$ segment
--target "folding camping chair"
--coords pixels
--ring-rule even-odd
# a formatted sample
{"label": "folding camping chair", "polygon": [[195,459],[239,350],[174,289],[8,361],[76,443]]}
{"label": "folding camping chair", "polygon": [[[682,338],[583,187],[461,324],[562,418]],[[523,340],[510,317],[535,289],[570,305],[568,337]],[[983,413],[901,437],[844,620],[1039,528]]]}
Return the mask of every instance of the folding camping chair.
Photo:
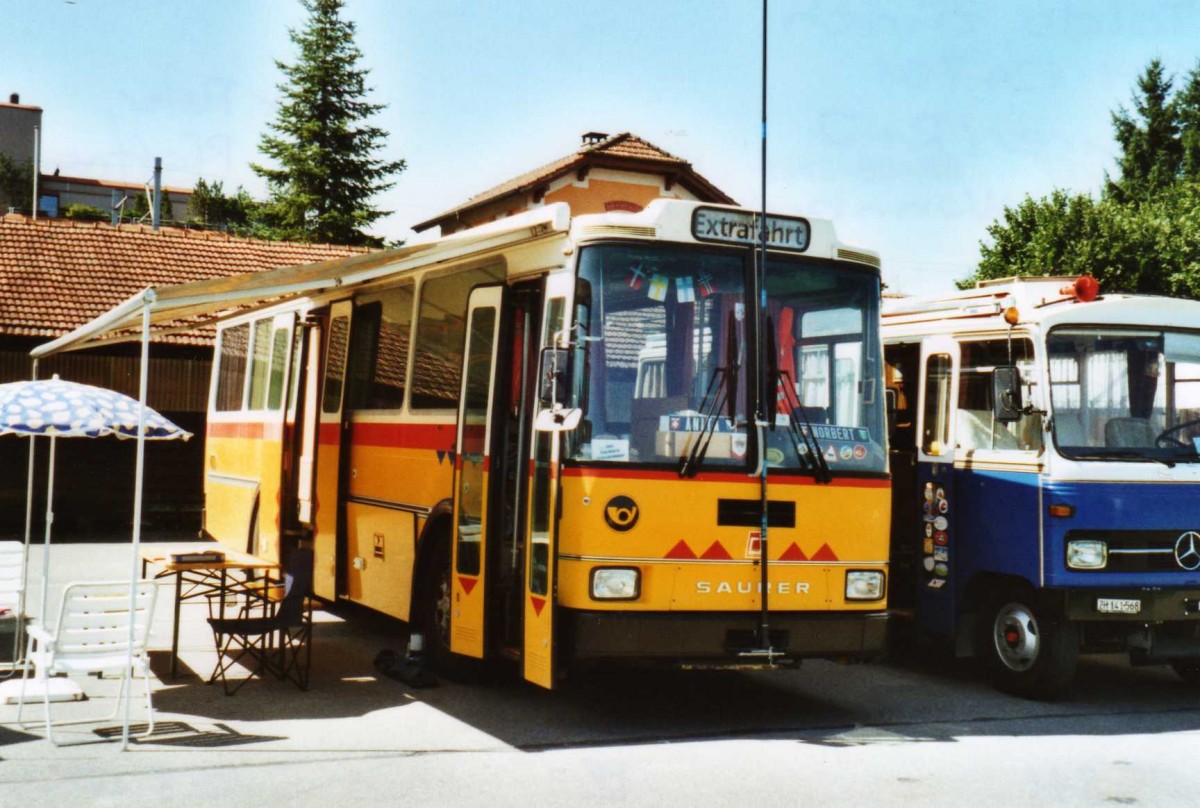
{"label": "folding camping chair", "polygon": [[[112,720],[116,718],[123,698],[129,698],[130,680],[134,671],[139,671],[144,679],[148,726],[143,738],[153,733],[154,724],[147,645],[158,589],[153,581],[138,581],[132,601],[130,581],[105,582],[79,582],[68,584],[64,590],[56,626],[52,630],[35,623],[28,628],[27,660],[35,667],[37,679],[44,680],[55,675],[120,673],[122,677],[118,695],[111,715],[56,722],[52,722],[49,687],[42,687],[47,738],[56,745],[60,745],[53,735],[52,727]],[[24,729],[29,727],[22,719],[29,668],[28,663],[24,669],[18,704],[17,721]],[[130,622],[133,626],[131,643]]]}
{"label": "folding camping chair", "polygon": [[[313,552],[309,548],[291,551],[286,563],[282,599],[276,599],[269,588],[255,591],[242,606],[240,617],[211,616],[208,621],[213,630],[217,653],[217,661],[209,680],[210,684],[221,680],[226,695],[233,695],[249,680],[267,673],[292,681],[302,690],[307,689],[311,664],[312,615],[310,595],[313,570]],[[228,674],[232,666],[241,664],[244,658],[250,671],[248,677],[231,681]],[[264,612],[263,616],[251,616],[260,606]]]}

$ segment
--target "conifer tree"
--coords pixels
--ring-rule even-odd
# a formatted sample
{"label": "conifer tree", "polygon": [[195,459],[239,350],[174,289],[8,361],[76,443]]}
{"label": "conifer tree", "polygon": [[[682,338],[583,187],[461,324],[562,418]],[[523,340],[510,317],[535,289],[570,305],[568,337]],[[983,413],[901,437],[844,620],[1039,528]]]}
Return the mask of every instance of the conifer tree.
{"label": "conifer tree", "polygon": [[1139,79],[1133,98],[1133,114],[1122,105],[1112,115],[1115,139],[1122,150],[1117,162],[1121,175],[1118,181],[1107,181],[1107,193],[1118,202],[1133,202],[1145,200],[1175,183],[1180,174],[1183,152],[1175,106],[1171,98],[1172,77],[1166,76],[1161,62],[1154,58]]}
{"label": "conifer tree", "polygon": [[299,52],[296,64],[275,63],[288,79],[277,87],[283,93],[275,120],[260,140],[260,151],[277,164],[273,167],[251,164],[252,169],[267,180],[270,193],[268,217],[282,239],[343,244],[379,244],[379,240],[362,232],[378,219],[391,213],[374,208],[370,198],[394,185],[390,179],[406,168],[404,160],[386,161],[377,156],[388,133],[365,122],[387,106],[367,102],[366,70],[357,66],[362,54],[354,43],[355,23],[341,18],[343,0],[300,0],[309,14],[304,29],[288,31]]}

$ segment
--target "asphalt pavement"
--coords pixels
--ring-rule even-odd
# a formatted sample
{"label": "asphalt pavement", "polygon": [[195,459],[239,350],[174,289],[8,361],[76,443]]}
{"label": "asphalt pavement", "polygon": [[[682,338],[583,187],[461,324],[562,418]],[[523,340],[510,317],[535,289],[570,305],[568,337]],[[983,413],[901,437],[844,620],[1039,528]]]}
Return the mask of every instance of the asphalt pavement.
{"label": "asphalt pavement", "polygon": [[[178,678],[168,675],[173,590],[162,590],[151,643],[156,732],[121,752],[118,722],[103,722],[64,729],[62,738],[76,745],[54,748],[38,729],[17,726],[14,706],[0,706],[0,805],[228,805],[286,806],[336,802],[348,805],[827,805],[958,805],[964,802],[1033,805],[1193,805],[1200,790],[1200,694],[1163,668],[1134,669],[1122,658],[1085,659],[1074,695],[1050,704],[1013,699],[988,689],[970,665],[935,650],[900,661],[848,668],[817,660],[790,672],[639,671],[591,674],[549,693],[509,677],[415,689],[378,673],[372,663],[380,650],[405,648],[405,625],[346,606],[317,612],[312,680],[306,693],[285,681],[251,681],[234,697],[205,682],[216,656],[202,601],[183,605]],[[132,557],[127,542],[62,543],[52,547],[49,603],[69,580],[128,579]],[[81,679],[89,701],[54,706],[61,718],[108,712],[116,695],[116,680]],[[30,588],[37,612],[41,550],[33,554]],[[136,700],[131,711],[136,730],[147,716]]]}

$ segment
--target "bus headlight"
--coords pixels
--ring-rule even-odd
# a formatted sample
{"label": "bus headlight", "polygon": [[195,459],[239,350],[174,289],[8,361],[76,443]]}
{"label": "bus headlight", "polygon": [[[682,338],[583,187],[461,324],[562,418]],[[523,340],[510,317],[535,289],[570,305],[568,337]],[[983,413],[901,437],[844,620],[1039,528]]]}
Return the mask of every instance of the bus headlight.
{"label": "bus headlight", "polygon": [[593,568],[591,575],[591,597],[595,600],[636,600],[640,595],[640,571],[636,568],[620,567]]}
{"label": "bus headlight", "polygon": [[846,600],[856,600],[860,601],[879,600],[884,596],[884,573],[880,571],[848,571],[846,575],[845,596]]}
{"label": "bus headlight", "polygon": [[1107,563],[1107,547],[1106,542],[1098,540],[1072,540],[1067,543],[1067,565],[1069,569],[1092,570],[1105,568]]}

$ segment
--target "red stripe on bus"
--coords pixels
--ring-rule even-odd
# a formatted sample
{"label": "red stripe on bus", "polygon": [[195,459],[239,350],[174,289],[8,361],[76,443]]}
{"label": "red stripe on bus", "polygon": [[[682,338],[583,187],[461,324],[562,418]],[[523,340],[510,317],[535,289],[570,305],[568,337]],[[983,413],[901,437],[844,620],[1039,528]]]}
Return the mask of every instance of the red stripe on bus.
{"label": "red stripe on bus", "polygon": [[340,441],[340,425],[337,421],[330,423],[320,423],[318,431],[318,443],[321,445],[337,445]]}
{"label": "red stripe on bus", "polygon": [[282,425],[278,423],[266,424],[259,422],[208,422],[208,435],[211,437],[261,440],[265,438],[280,440],[283,432]]}
{"label": "red stripe on bus", "polygon": [[[666,470],[565,467],[562,473],[562,477],[635,480],[680,480],[677,470]],[[890,488],[891,482],[886,478],[863,478],[835,477],[830,485],[837,487],[866,488]],[[733,483],[756,482],[759,478],[742,473],[716,472],[703,472],[695,479],[700,482]],[[797,476],[776,474],[769,477],[769,485],[816,485],[815,481],[809,476]]]}
{"label": "red stripe on bus", "polygon": [[[364,423],[352,423],[351,432],[354,445],[396,448],[435,450],[449,452],[454,451],[455,429],[453,425],[424,424]],[[327,423],[320,426],[320,444],[335,444],[339,442],[339,425],[335,423]]]}

